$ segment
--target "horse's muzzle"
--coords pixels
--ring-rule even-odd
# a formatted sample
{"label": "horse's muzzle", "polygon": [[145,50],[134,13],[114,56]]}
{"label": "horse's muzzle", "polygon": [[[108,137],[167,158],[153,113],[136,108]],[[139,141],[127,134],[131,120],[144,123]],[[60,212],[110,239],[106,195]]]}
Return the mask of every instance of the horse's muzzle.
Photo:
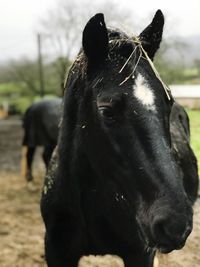
{"label": "horse's muzzle", "polygon": [[191,213],[188,217],[186,217],[180,214],[175,214],[177,215],[165,216],[155,216],[155,217],[151,226],[151,229],[152,237],[156,245],[155,245],[158,250],[163,253],[168,253],[172,251],[173,250],[181,249],[185,244],[187,238],[191,232],[192,230],[192,217]]}

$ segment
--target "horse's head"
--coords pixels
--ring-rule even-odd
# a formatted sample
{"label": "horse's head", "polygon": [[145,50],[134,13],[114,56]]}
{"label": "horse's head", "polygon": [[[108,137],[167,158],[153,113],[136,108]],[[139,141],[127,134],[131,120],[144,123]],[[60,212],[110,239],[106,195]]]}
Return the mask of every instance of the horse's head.
{"label": "horse's head", "polygon": [[84,88],[82,92],[83,97],[77,100],[80,116],[78,124],[84,137],[83,142],[84,152],[94,172],[101,181],[106,184],[108,180],[112,182],[116,192],[130,208],[130,214],[134,212],[141,239],[145,240],[147,247],[157,248],[164,252],[168,252],[172,250],[182,248],[192,228],[192,209],[184,190],[181,172],[173,155],[171,148],[169,117],[173,101],[170,93],[159,77],[153,66],[152,61],[161,41],[164,19],[161,11],[157,11],[150,25],[136,38],[129,37],[125,34],[117,30],[107,29],[102,14],[98,14],[91,18],[83,31],[83,50],[76,61],[81,67],[82,82],[78,84]]}

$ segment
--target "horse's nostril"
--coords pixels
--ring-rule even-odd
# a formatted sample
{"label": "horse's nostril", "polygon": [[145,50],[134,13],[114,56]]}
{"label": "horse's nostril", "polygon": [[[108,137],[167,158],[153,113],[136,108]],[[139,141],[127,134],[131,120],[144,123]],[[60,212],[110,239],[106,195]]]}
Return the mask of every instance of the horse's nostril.
{"label": "horse's nostril", "polygon": [[159,219],[155,220],[152,226],[152,233],[155,240],[161,240],[163,243],[163,239],[167,239],[165,238],[167,235],[165,229],[165,220],[163,219]]}

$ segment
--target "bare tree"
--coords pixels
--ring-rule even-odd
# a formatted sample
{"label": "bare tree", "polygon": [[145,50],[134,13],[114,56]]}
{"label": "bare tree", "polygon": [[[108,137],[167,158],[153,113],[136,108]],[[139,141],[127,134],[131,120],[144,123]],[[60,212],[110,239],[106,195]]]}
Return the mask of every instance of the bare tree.
{"label": "bare tree", "polygon": [[113,0],[109,2],[105,0],[104,2],[99,3],[94,1],[92,2],[88,0],[82,1],[72,0],[74,1],[59,0],[57,5],[52,9],[48,11],[46,18],[43,19],[41,25],[42,31],[46,41],[48,47],[51,47],[51,51],[54,50],[54,56],[61,59],[60,64],[56,64],[57,70],[60,74],[60,76],[64,78],[62,74],[66,72],[64,61],[66,61],[66,66],[69,61],[74,58],[80,48],[81,44],[81,33],[85,24],[90,17],[96,13],[101,12],[105,14],[106,21],[113,26],[117,22],[118,26],[123,23],[126,24],[130,24],[131,18],[133,14],[129,12],[129,10],[120,9],[118,5]]}
{"label": "bare tree", "polygon": [[[39,76],[38,68],[38,64],[37,60],[32,60],[24,58],[24,59],[19,60],[10,62],[6,69],[7,76],[10,77],[15,84],[20,86],[21,89],[23,89],[23,94],[27,96],[36,96],[41,95],[40,81]],[[60,95],[62,94],[60,81],[61,79],[59,75],[55,71],[55,65],[59,64],[60,65],[64,64],[62,59],[59,58],[52,62],[48,62],[44,65],[45,77],[44,75],[45,87],[45,94],[51,94]]]}
{"label": "bare tree", "polygon": [[198,73],[198,76],[200,76],[200,59],[195,59],[194,64],[195,67]]}
{"label": "bare tree", "polygon": [[21,85],[27,89],[27,95],[39,95],[40,93],[38,73],[38,69],[37,62],[26,59],[22,59],[21,61],[12,61],[10,65],[10,72],[16,82],[20,82],[24,85]]}

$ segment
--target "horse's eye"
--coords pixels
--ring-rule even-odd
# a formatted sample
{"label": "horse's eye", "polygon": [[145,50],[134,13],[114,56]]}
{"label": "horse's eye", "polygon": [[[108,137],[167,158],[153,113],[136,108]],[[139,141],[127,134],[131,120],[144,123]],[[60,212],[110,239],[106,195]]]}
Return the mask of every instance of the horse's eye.
{"label": "horse's eye", "polygon": [[103,106],[102,106],[98,108],[99,112],[99,113],[103,119],[112,120],[113,120],[114,116],[114,113],[111,107]]}

